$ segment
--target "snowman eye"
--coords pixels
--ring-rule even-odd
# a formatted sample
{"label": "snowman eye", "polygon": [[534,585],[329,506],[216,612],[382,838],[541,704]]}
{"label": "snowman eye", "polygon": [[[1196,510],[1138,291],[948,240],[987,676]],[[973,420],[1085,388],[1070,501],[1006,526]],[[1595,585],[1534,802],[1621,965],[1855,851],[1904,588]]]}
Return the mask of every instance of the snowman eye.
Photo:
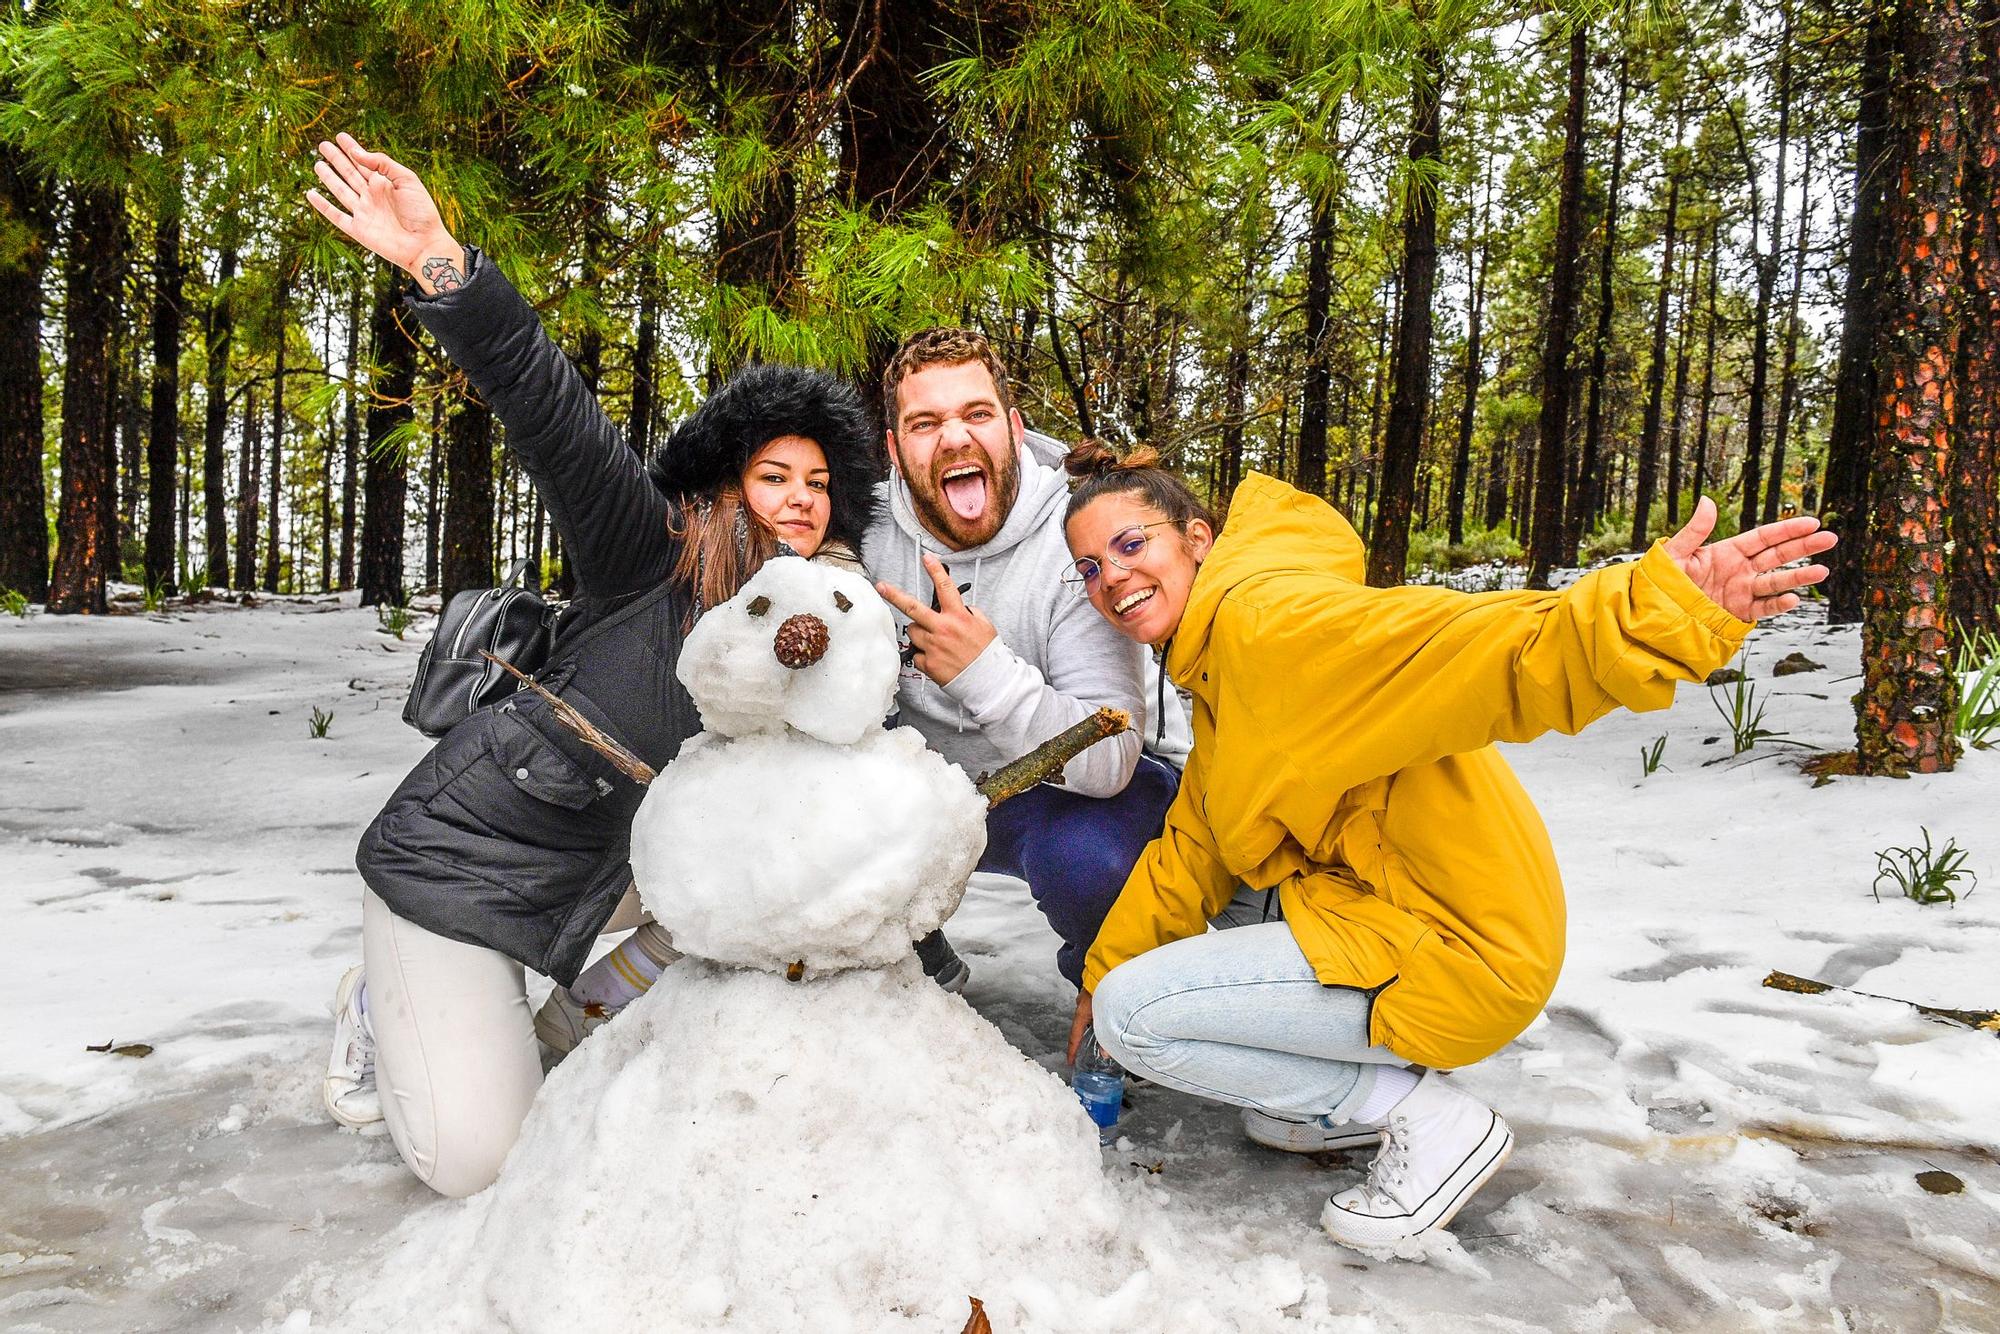
{"label": "snowman eye", "polygon": [[765,615],[769,612],[771,604],[768,596],[760,595],[747,604],[746,610],[750,615],[760,617]]}
{"label": "snowman eye", "polygon": [[838,610],[844,613],[850,611],[853,605],[849,599],[837,589],[833,595],[833,601]]}

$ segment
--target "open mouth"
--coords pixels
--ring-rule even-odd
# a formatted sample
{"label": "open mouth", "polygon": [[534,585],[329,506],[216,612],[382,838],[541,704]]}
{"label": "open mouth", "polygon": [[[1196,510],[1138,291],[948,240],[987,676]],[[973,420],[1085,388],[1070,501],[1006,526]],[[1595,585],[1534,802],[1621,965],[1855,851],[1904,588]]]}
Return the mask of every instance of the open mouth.
{"label": "open mouth", "polygon": [[947,469],[941,479],[941,490],[948,506],[957,517],[969,521],[978,520],[984,513],[987,505],[988,485],[985,469],[973,464],[960,464]]}
{"label": "open mouth", "polygon": [[1121,615],[1126,615],[1153,598],[1156,590],[1151,587],[1128,594],[1114,602],[1114,611]]}

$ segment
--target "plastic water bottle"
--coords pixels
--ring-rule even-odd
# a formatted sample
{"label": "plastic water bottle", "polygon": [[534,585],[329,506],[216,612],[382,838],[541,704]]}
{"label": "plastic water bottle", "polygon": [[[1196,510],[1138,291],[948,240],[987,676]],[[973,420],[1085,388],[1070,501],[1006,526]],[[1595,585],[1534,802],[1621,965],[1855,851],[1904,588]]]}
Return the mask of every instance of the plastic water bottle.
{"label": "plastic water bottle", "polygon": [[1108,1146],[1116,1141],[1116,1126],[1122,1111],[1124,1084],[1122,1069],[1099,1046],[1092,1027],[1086,1027],[1073,1065],[1072,1086],[1091,1119],[1099,1128],[1099,1145]]}

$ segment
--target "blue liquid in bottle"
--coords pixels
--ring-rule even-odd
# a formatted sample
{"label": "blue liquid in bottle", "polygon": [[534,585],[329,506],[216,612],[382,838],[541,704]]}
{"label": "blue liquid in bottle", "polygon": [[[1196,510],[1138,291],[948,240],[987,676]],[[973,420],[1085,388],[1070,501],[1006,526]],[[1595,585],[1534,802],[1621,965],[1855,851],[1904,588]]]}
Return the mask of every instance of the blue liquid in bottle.
{"label": "blue liquid in bottle", "polygon": [[1072,1086],[1090,1118],[1099,1128],[1099,1145],[1108,1146],[1117,1140],[1116,1127],[1122,1111],[1124,1082],[1122,1069],[1098,1046],[1093,1028],[1087,1028],[1080,1043],[1072,1075]]}

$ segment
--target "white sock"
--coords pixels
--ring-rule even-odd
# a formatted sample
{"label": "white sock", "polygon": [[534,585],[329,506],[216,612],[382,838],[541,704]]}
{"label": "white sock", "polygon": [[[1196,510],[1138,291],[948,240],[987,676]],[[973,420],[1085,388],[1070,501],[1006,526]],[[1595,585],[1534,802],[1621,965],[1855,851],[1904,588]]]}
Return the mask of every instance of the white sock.
{"label": "white sock", "polygon": [[1422,1077],[1409,1067],[1377,1066],[1373,1088],[1362,1104],[1350,1117],[1352,1121],[1373,1125],[1382,1124],[1388,1116],[1419,1083]]}
{"label": "white sock", "polygon": [[595,1004],[614,1014],[650,989],[665,968],[680,956],[669,944],[665,931],[655,923],[646,922],[616,947],[585,970],[570,988],[571,995],[582,1005]]}

